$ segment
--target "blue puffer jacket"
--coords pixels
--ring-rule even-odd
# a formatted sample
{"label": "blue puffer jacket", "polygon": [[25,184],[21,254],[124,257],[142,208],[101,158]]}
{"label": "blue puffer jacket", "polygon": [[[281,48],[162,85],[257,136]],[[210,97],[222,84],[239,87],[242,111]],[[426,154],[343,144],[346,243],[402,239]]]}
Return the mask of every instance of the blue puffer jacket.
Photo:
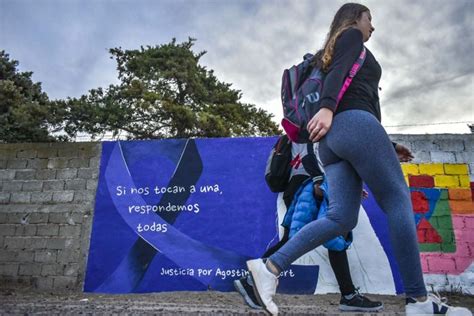
{"label": "blue puffer jacket", "polygon": [[[296,193],[281,225],[289,229],[289,236],[290,238],[306,224],[316,219],[326,216],[328,205],[328,188],[326,180],[320,186],[324,196],[322,201],[320,202],[315,199],[312,179],[308,179],[303,183]],[[328,250],[341,251],[347,249],[351,244],[353,239],[351,231],[347,239],[342,236],[335,237],[334,239],[330,240],[323,244]]]}

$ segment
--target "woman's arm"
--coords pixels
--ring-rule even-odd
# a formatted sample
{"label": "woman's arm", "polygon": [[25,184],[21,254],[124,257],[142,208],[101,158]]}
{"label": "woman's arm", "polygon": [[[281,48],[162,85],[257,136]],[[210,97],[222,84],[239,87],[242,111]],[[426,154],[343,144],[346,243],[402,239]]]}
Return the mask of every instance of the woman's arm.
{"label": "woman's arm", "polygon": [[310,140],[317,143],[327,132],[331,127],[333,116],[337,106],[337,97],[342,87],[344,81],[352,66],[357,59],[363,47],[363,37],[360,30],[351,28],[343,33],[336,43],[333,59],[332,63],[325,78],[321,101],[322,107],[308,123],[307,128],[310,134]]}
{"label": "woman's arm", "polygon": [[336,43],[332,61],[325,79],[321,99],[321,104],[323,108],[327,108],[335,112],[337,104],[337,98],[345,79],[349,73],[354,63],[358,59],[363,47],[363,36],[361,31],[355,28],[351,28],[342,33],[342,34]]}

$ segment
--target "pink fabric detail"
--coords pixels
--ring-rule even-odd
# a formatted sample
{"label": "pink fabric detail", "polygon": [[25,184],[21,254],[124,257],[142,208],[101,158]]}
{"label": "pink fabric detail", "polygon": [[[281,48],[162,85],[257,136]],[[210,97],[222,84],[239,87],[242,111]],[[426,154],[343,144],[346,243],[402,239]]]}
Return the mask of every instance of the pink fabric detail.
{"label": "pink fabric detail", "polygon": [[293,160],[291,160],[290,164],[294,169],[298,169],[302,163],[302,159],[299,153]]}
{"label": "pink fabric detail", "polygon": [[350,72],[350,76],[353,77],[355,76],[358,70],[360,65],[358,64],[354,64]]}
{"label": "pink fabric detail", "polygon": [[290,140],[294,142],[297,142],[300,131],[300,128],[296,125],[287,119],[285,118],[283,118],[281,123],[284,130]]}
{"label": "pink fabric detail", "polygon": [[337,98],[336,109],[339,104],[339,103],[346,91],[349,87],[351,83],[352,79],[352,77],[347,77],[344,83],[342,88],[339,93]]}
{"label": "pink fabric detail", "polygon": [[355,76],[359,69],[360,65],[359,60],[364,59],[366,54],[366,50],[364,47],[358,59],[353,65],[349,73],[349,75],[345,80],[341,90],[340,91],[337,98],[336,107],[336,111],[339,104],[339,103],[345,93],[349,87],[351,83],[354,76]]}

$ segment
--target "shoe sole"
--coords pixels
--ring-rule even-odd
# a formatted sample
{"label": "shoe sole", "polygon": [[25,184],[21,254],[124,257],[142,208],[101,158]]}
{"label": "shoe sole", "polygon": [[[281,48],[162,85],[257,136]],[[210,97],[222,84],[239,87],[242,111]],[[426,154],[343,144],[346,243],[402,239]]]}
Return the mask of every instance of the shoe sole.
{"label": "shoe sole", "polygon": [[272,313],[268,310],[267,310],[266,306],[263,302],[259,294],[256,284],[255,277],[252,272],[252,270],[254,267],[254,262],[246,262],[247,268],[254,282],[253,290],[256,297],[259,303],[262,308],[268,315],[272,315]]}
{"label": "shoe sole", "polygon": [[383,309],[383,305],[375,307],[370,308],[352,307],[354,306],[339,305],[339,310],[342,311],[350,311],[369,312],[377,312],[382,310]]}
{"label": "shoe sole", "polygon": [[238,280],[234,280],[234,286],[238,293],[239,292],[243,298],[245,303],[250,307],[254,309],[262,309],[262,307],[261,306],[254,303],[247,293],[247,292]]}

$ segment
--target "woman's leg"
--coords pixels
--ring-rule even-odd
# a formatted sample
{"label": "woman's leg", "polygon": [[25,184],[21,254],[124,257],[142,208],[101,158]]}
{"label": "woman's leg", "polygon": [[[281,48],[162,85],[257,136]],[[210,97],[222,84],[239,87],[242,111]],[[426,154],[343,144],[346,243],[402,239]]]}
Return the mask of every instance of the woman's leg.
{"label": "woman's leg", "polygon": [[270,262],[276,266],[280,271],[285,270],[291,265],[291,263],[307,252],[319,246],[326,241],[331,239],[339,235],[344,235],[353,229],[357,223],[358,213],[360,206],[362,183],[360,178],[350,164],[346,161],[340,160],[325,167],[329,188],[329,192],[338,192],[334,194],[329,193],[329,205],[327,216],[307,224],[281,248],[269,258]]}
{"label": "woman's leg", "polygon": [[[321,150],[320,153],[322,161],[333,159],[333,154],[340,158],[347,160],[372,191],[377,202],[387,215],[391,242],[402,278],[406,295],[415,297],[427,295],[421,268],[417,237],[410,195],[395,151],[385,131],[374,116],[364,111],[352,110],[341,113],[334,119],[333,126],[323,142],[331,151]],[[340,140],[350,137],[352,141],[351,146]]]}
{"label": "woman's leg", "polygon": [[[306,225],[299,231],[292,238],[267,260],[266,266],[261,259],[251,260],[247,261],[247,267],[251,275],[254,282],[254,292],[260,304],[265,310],[271,314],[278,314],[278,308],[272,298],[276,291],[277,283],[277,276],[281,270],[285,270],[290,266],[292,262],[307,252],[315,248],[325,242],[339,235],[343,235],[349,232],[356,225],[361,198],[362,182],[350,164],[345,161],[339,161],[326,167],[326,174],[328,178],[329,192],[338,192],[338,194],[329,194],[329,205],[327,217],[316,220]],[[332,198],[336,195],[337,199]]]}

